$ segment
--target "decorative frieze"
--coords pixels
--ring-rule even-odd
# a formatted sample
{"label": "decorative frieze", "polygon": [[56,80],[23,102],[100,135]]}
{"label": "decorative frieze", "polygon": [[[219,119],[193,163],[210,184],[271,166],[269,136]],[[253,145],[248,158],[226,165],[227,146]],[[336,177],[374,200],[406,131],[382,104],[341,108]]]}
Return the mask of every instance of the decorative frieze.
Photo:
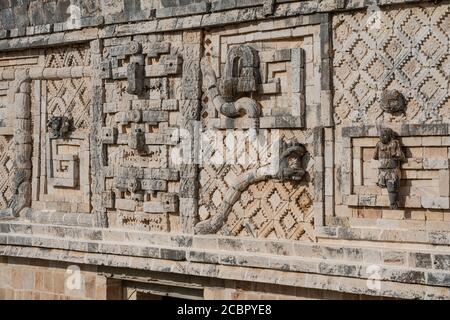
{"label": "decorative frieze", "polygon": [[[13,247],[4,247],[6,254],[28,251],[32,245],[57,251],[62,260],[73,259],[71,252],[91,254],[109,255],[129,269],[140,258],[151,259],[151,269],[188,273],[202,270],[204,276],[223,278],[231,270],[242,272],[231,277],[251,281],[255,276],[253,268],[294,278],[305,273],[324,280],[310,285],[341,290],[344,282],[356,279],[366,286],[368,266],[380,263],[385,284],[401,283],[404,298],[446,285],[445,256],[406,250],[399,243],[444,246],[449,244],[450,174],[450,154],[448,92],[448,3],[383,6],[378,12],[383,18],[380,28],[373,27],[373,11],[354,11],[365,6],[362,1],[225,1],[195,3],[136,1],[124,4],[118,0],[105,7],[106,18],[57,22],[0,30],[0,219],[0,242]],[[390,243],[391,248],[359,250],[362,241]],[[313,244],[320,238],[336,243],[336,247]],[[299,285],[300,281],[287,280],[282,284]],[[278,282],[272,277],[264,277],[264,282]],[[383,288],[385,296],[396,291]],[[416,290],[410,296],[405,285]],[[336,286],[328,284],[327,279],[336,280]]]}

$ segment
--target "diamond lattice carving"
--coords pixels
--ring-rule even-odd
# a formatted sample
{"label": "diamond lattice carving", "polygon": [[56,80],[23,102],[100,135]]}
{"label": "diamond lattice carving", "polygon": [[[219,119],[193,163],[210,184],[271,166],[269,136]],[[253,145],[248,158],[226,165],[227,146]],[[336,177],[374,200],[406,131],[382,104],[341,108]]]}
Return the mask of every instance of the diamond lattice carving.
{"label": "diamond lattice carving", "polygon": [[[224,225],[218,233],[223,235],[259,238],[290,239],[297,240],[314,241],[313,218],[313,202],[314,196],[311,191],[311,181],[298,183],[284,182],[273,180],[268,180],[253,184],[243,191],[233,207]],[[202,220],[206,219],[218,213],[228,190],[249,170],[256,169],[268,164],[264,160],[261,164],[256,161],[245,165],[236,164],[216,165],[204,165],[201,169],[199,177],[200,181],[200,212],[205,213],[201,216]],[[312,137],[312,130],[288,130],[280,132],[281,137],[287,141],[294,139],[298,141],[310,141]],[[314,164],[314,160],[309,159],[308,170],[313,178],[314,172],[311,168]],[[312,155],[312,150],[307,150]]]}
{"label": "diamond lattice carving", "polygon": [[[312,196],[306,187],[293,184],[289,182],[265,181],[250,186],[246,191],[242,193],[241,197],[234,207],[227,220],[226,224],[221,231],[222,234],[238,236],[247,236],[261,238],[270,238],[302,240],[302,239],[309,240],[314,238],[312,226],[313,222],[312,211]],[[202,198],[201,204],[213,212],[217,211],[224,196],[219,187],[221,184],[217,179],[213,179],[214,182],[210,184],[209,193]],[[233,170],[229,169],[218,172],[222,174],[222,179]],[[226,183],[222,182],[222,190],[226,190]],[[207,170],[211,170],[210,166]]]}
{"label": "diamond lattice carving", "polygon": [[[89,158],[89,135],[91,127],[90,111],[92,102],[91,81],[89,77],[73,79],[69,78],[61,80],[45,80],[40,87],[41,101],[32,101],[33,106],[37,103],[41,103],[46,108],[33,108],[34,112],[38,112],[41,122],[46,121],[48,124],[59,117],[64,117],[68,119],[68,128],[64,136],[56,137],[52,133],[51,127],[47,126],[45,130],[40,130],[40,145],[34,145],[34,158],[38,159],[33,165],[34,174],[33,183],[42,187],[31,190],[36,198],[34,205],[36,208],[53,207],[61,212],[86,213],[91,212],[89,173],[90,169]],[[83,45],[77,45],[44,50],[44,67],[58,69],[84,66],[88,67],[90,63],[90,53],[89,46]],[[51,163],[44,172],[37,176],[38,167]],[[33,94],[33,99],[37,96]]]}
{"label": "diamond lattice carving", "polygon": [[349,125],[355,122],[360,122],[375,124],[379,119],[372,116],[379,111],[373,110],[383,90],[394,89],[401,91],[406,98],[408,106],[415,106],[414,110],[406,110],[405,115],[398,115],[398,119],[387,115],[389,121],[407,121],[411,123],[432,123],[449,120],[443,106],[449,95],[448,79],[449,43],[449,27],[450,5],[442,4],[438,6],[426,4],[417,6],[395,9],[382,9],[382,21],[380,30],[368,30],[364,25],[367,20],[367,13],[359,12],[351,14],[336,15],[333,19],[334,75],[335,94],[334,99],[336,124],[343,123]]}

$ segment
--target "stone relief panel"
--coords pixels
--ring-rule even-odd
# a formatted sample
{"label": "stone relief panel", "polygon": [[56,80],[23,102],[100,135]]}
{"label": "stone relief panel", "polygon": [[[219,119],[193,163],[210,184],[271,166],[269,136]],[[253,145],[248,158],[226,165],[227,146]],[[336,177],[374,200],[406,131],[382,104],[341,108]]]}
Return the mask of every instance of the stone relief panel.
{"label": "stone relief panel", "polygon": [[105,80],[106,98],[103,109],[105,117],[102,132],[102,140],[106,156],[105,170],[105,191],[103,197],[104,205],[108,210],[109,219],[112,225],[135,229],[168,232],[176,232],[180,230],[179,207],[179,171],[170,161],[170,150],[179,143],[179,101],[182,97],[181,84],[181,72],[183,52],[183,42],[182,33],[167,35],[155,35],[134,37],[133,41],[126,39],[117,39],[105,42],[103,53],[103,76]]}
{"label": "stone relief panel", "polygon": [[44,49],[45,68],[59,68],[68,67],[85,66],[89,66],[91,62],[91,57],[90,52],[87,45],[73,45],[69,47],[61,47],[50,49]]}
{"label": "stone relief panel", "polygon": [[[449,34],[450,5],[446,4],[437,5],[423,4],[409,7],[401,6],[397,8],[382,9],[380,16],[381,20],[379,29],[372,27],[367,21],[370,15],[365,12],[357,12],[350,14],[340,14],[333,16],[334,78],[334,87],[335,123],[347,125],[360,123],[371,124],[384,122],[433,123],[450,121],[449,75],[450,65]],[[406,106],[402,112],[392,114],[383,110],[383,92],[396,90],[404,96]]]}
{"label": "stone relief panel", "polygon": [[[10,71],[30,67],[44,63],[43,57],[38,50],[30,50],[26,52],[20,52],[2,53],[0,60],[0,71]],[[0,134],[12,135],[14,130],[14,111],[11,103],[14,99],[13,95],[10,90],[10,81],[6,80],[0,80]]]}
{"label": "stone relief panel", "polygon": [[[16,171],[15,154],[15,145],[13,137],[14,133],[14,124],[15,112],[13,103],[14,99],[14,95],[10,89],[13,84],[8,80],[2,80],[0,83],[0,209],[6,209],[11,206],[13,195],[16,191],[15,178]],[[34,66],[43,62],[42,57],[37,50],[30,50],[26,52],[19,52],[3,53],[0,58],[0,71],[9,71]]]}
{"label": "stone relief panel", "polygon": [[[320,191],[316,192],[316,184],[321,178],[321,174],[315,171],[320,166],[321,158],[314,149],[313,142],[317,135],[311,130],[283,130],[279,132],[275,130],[266,135],[262,134],[259,138],[261,145],[258,147],[258,143],[246,143],[245,150],[241,149],[236,154],[255,154],[255,158],[248,162],[243,159],[231,159],[226,155],[233,153],[234,148],[241,148],[239,143],[248,139],[239,132],[228,131],[227,134],[223,134],[222,149],[215,146],[211,158],[221,158],[225,156],[227,163],[212,165],[202,165],[199,177],[201,186],[200,190],[199,211],[200,222],[196,227],[200,229],[208,221],[222,220],[217,229],[217,234],[261,238],[270,238],[315,241],[314,224],[315,209],[322,207]],[[262,147],[259,151],[250,149]]]}
{"label": "stone relief panel", "polygon": [[[404,224],[416,229],[434,221],[448,221],[449,199],[448,195],[449,185],[448,148],[449,98],[449,30],[450,6],[446,4],[435,5],[421,4],[414,6],[400,6],[381,10],[379,29],[366,22],[370,16],[366,11],[333,15],[333,45],[334,57],[333,64],[335,139],[336,168],[335,173],[335,213],[337,217],[350,218],[351,223],[358,225],[360,219],[408,220]],[[400,149],[388,160],[374,156],[383,127],[395,133]],[[384,176],[392,183],[382,184]],[[385,151],[391,148],[384,146]]]}
{"label": "stone relief panel", "polygon": [[[294,20],[279,24],[275,22],[246,25],[238,29],[214,30],[204,33],[204,55],[201,66],[203,79],[202,86],[203,91],[201,121],[204,134],[212,132],[216,140],[206,157],[206,161],[225,160],[221,163],[202,162],[199,177],[200,186],[199,215],[200,222],[195,227],[197,233],[217,233],[222,235],[314,241],[314,218],[323,214],[324,204],[323,131],[315,129],[306,129],[323,125],[324,115],[321,109],[322,87],[320,70],[323,60],[320,34],[321,24],[304,27]],[[317,145],[312,144],[316,137]],[[289,23],[292,28],[286,28]]]}
{"label": "stone relief panel", "polygon": [[[404,219],[412,218],[423,215],[430,211],[436,214],[440,211],[443,219],[450,208],[449,150],[450,142],[447,136],[449,128],[447,124],[443,125],[404,125],[400,127],[388,130],[395,133],[395,138],[386,144],[381,143],[378,135],[382,135],[386,128],[368,127],[347,127],[343,129],[343,142],[344,146],[340,161],[342,165],[340,185],[343,203],[351,207],[362,207],[369,210],[355,210],[356,216],[364,218],[400,217]],[[345,215],[345,211],[338,210],[339,215]]]}
{"label": "stone relief panel", "polygon": [[223,235],[243,236],[258,238],[286,239],[308,241],[315,241],[315,236],[313,224],[314,220],[313,203],[313,195],[311,195],[307,186],[302,186],[297,183],[288,182],[282,183],[271,181],[259,183],[250,187],[242,194],[241,199],[234,207],[225,225],[219,233]]}
{"label": "stone relief panel", "polygon": [[[68,78],[63,80],[48,80],[36,81],[31,93],[33,125],[33,131],[36,137],[33,148],[33,179],[32,183],[33,203],[33,208],[43,210],[55,210],[59,212],[89,213],[91,209],[90,200],[90,172],[89,137],[91,126],[90,112],[92,100],[91,85],[90,78],[84,78],[74,79]],[[83,45],[46,50],[44,56],[46,68],[60,68],[86,66],[90,66],[90,57],[89,48]]]}
{"label": "stone relief panel", "polygon": [[[308,26],[295,26],[296,21],[292,21],[293,28],[282,28],[283,24],[275,27],[274,22],[246,25],[238,29],[215,30],[205,33],[204,46],[205,56],[202,60],[203,82],[209,88],[204,88],[202,117],[207,128],[248,128],[255,127],[264,128],[311,127],[320,125],[321,81],[320,69],[321,63],[320,24]],[[223,111],[232,104],[237,109],[235,113]],[[247,107],[254,111],[244,112]]]}

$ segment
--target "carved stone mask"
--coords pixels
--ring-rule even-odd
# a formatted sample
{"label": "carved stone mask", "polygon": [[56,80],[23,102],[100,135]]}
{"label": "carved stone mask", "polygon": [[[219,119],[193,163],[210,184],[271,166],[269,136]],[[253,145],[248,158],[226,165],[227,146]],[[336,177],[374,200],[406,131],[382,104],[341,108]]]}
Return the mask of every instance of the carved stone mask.
{"label": "carved stone mask", "polygon": [[48,130],[54,135],[52,136],[56,138],[60,138],[62,137],[70,131],[71,125],[71,120],[68,118],[64,116],[56,116],[51,118],[50,118],[46,126],[50,129]]}
{"label": "carved stone mask", "polygon": [[225,98],[229,100],[234,100],[241,93],[253,92],[257,90],[257,86],[259,82],[259,55],[254,49],[246,45],[239,45],[231,48],[228,53],[224,72],[224,76],[222,80],[222,93]]}
{"label": "carved stone mask", "polygon": [[384,91],[381,96],[381,107],[384,111],[392,114],[404,111],[406,107],[406,103],[404,98],[403,96],[399,91],[395,90],[391,90],[389,91]]}
{"label": "carved stone mask", "polygon": [[131,178],[133,179],[129,179],[127,184],[128,190],[131,193],[135,193],[141,190],[141,185],[140,181],[135,178]]}

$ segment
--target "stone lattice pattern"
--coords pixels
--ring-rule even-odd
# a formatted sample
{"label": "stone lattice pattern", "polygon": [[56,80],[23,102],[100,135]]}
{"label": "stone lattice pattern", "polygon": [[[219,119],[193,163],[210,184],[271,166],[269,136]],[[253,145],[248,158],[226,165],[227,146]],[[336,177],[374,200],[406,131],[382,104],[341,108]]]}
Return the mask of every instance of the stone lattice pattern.
{"label": "stone lattice pattern", "polygon": [[[236,202],[219,234],[225,235],[262,238],[289,239],[311,241],[315,239],[313,227],[313,196],[310,176],[300,183],[269,180],[250,185],[248,189],[242,193],[240,199]],[[218,213],[227,192],[235,182],[249,170],[265,165],[256,165],[226,164],[224,165],[205,165],[200,172],[200,204],[199,213],[202,221]],[[286,131],[281,134],[287,140],[295,138],[299,141],[307,141],[311,132],[308,130],[303,132],[299,131]],[[308,158],[307,168],[313,167],[313,160]]]}
{"label": "stone lattice pattern", "polygon": [[15,170],[14,169],[14,145],[12,137],[0,136],[0,209],[4,209],[8,207],[8,205],[11,200],[13,194],[12,185]]}
{"label": "stone lattice pattern", "polygon": [[312,198],[306,186],[292,183],[291,182],[281,183],[273,181],[266,181],[251,186],[243,194],[240,199],[235,205],[227,221],[227,225],[223,227],[220,233],[226,235],[230,234],[236,236],[248,236],[260,238],[293,239],[292,240],[314,240],[313,221]]}
{"label": "stone lattice pattern", "polygon": [[[450,6],[446,4],[438,6],[425,4],[419,6],[395,9],[383,9],[379,15],[381,19],[380,28],[367,22],[371,15],[363,12],[336,15],[333,20],[334,74],[335,95],[334,99],[336,123],[350,124],[359,122],[372,123],[384,120],[395,122],[407,120],[412,123],[427,123],[449,121],[450,117],[449,82],[450,59],[449,40]],[[395,116],[384,114],[380,106],[381,91],[397,89],[405,96],[407,102],[405,115]]]}
{"label": "stone lattice pattern", "polygon": [[69,47],[62,47],[51,49],[46,50],[45,55],[45,67],[48,68],[74,67],[77,66],[89,66],[91,57],[90,55],[90,51],[86,49],[86,45],[76,45]]}
{"label": "stone lattice pattern", "polygon": [[48,81],[47,84],[48,103],[47,112],[49,115],[60,116],[71,115],[73,119],[73,124],[76,129],[88,130],[90,125],[89,112],[91,101],[91,92],[89,89],[89,79],[82,78],[80,79],[68,79],[57,81]]}

